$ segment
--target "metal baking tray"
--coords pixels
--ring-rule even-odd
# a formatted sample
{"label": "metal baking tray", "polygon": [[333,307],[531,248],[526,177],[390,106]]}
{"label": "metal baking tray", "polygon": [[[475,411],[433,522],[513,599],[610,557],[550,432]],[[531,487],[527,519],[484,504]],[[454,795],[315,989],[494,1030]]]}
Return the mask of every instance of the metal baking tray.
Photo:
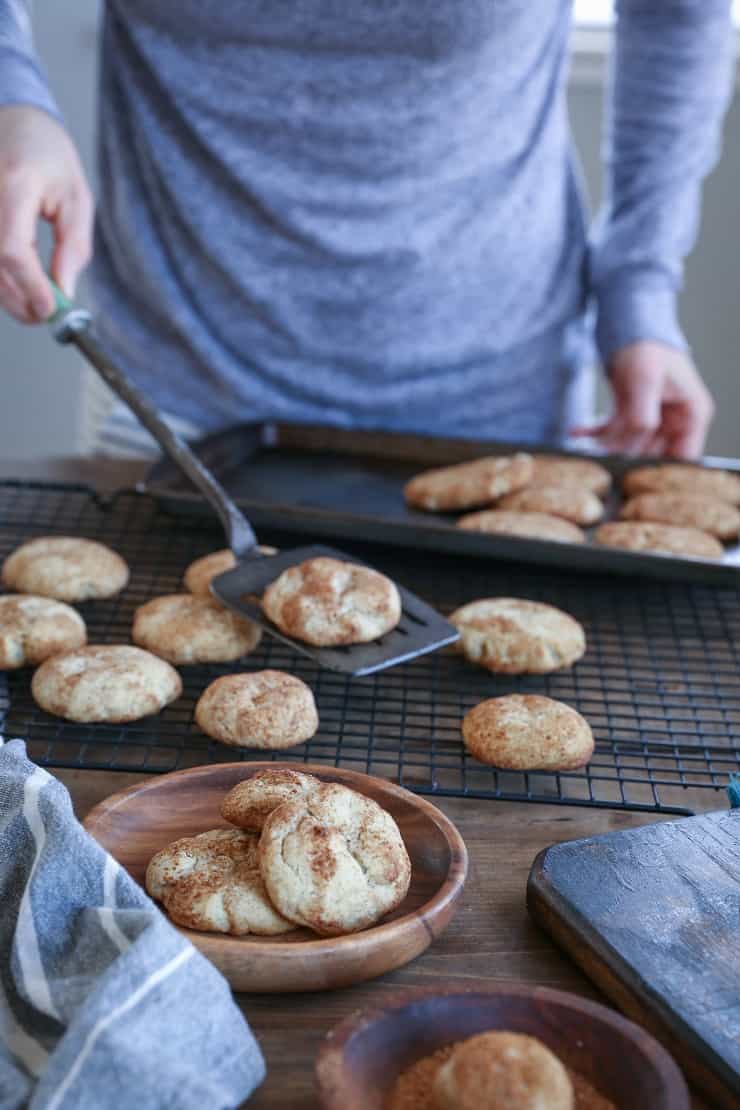
{"label": "metal baking tray", "polygon": [[[484,455],[508,454],[516,450],[532,450],[531,446],[493,441],[446,439],[370,431],[355,431],[304,425],[241,424],[198,441],[194,448],[244,510],[256,529],[273,528],[312,535],[391,544],[417,550],[554,566],[570,570],[645,576],[735,586],[740,585],[740,544],[728,548],[722,563],[650,553],[628,552],[594,546],[467,532],[453,526],[459,514],[428,514],[407,508],[401,492],[404,482],[424,468],[455,463]],[[173,463],[166,459],[155,462],[139,489],[155,496],[166,510],[187,516],[213,514],[208,506]],[[637,461],[619,456],[597,456],[617,481]],[[706,458],[705,465],[740,472],[740,459]],[[616,517],[620,498],[616,489],[607,500],[605,520]],[[557,449],[541,448],[565,457],[591,457]]]}

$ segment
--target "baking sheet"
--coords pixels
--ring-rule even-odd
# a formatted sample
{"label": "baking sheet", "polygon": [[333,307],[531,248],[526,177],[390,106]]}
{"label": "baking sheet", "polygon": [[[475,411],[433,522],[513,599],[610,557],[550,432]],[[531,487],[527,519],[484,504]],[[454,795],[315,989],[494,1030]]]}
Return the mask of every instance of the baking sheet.
{"label": "baking sheet", "polygon": [[[740,582],[740,544],[728,548],[722,563],[651,553],[629,552],[601,547],[461,531],[454,526],[459,514],[428,514],[407,508],[401,491],[405,482],[421,470],[487,455],[505,454],[533,448],[511,443],[446,439],[367,431],[351,431],[302,425],[242,424],[199,441],[194,447],[257,528],[275,528],[337,539],[369,541],[423,550],[526,562],[588,572],[606,572],[737,586]],[[154,495],[170,512],[211,516],[212,510],[173,464],[165,459],[154,464],[141,488]],[[598,456],[597,460],[613,474],[616,486],[625,471],[639,464],[636,460],[615,456]],[[705,465],[740,472],[740,459],[707,458]],[[606,519],[616,518],[620,498],[614,491],[606,501]],[[554,449],[559,456],[591,457]]]}

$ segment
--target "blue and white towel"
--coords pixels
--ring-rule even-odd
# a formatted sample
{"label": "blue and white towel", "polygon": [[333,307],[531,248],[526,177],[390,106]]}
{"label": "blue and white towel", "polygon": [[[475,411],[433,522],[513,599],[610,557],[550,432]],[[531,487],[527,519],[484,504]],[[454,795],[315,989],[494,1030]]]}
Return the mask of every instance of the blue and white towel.
{"label": "blue and white towel", "polygon": [[265,1077],[262,1054],[223,977],[171,925],[128,874],[85,831],[74,816],[68,792],[60,782],[28,760],[22,740],[0,743],[0,1110],[29,1106],[30,1110],[161,1110],[214,1110],[237,1107]]}

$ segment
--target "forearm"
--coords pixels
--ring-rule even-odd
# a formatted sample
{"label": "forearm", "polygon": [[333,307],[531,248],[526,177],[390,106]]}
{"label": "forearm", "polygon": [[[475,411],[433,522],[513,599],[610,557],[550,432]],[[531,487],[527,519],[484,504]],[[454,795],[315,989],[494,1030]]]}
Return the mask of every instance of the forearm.
{"label": "forearm", "polygon": [[59,120],[59,112],[33,45],[30,20],[29,4],[24,0],[0,0],[0,107],[11,105],[25,105],[40,108]]}
{"label": "forearm", "polygon": [[735,47],[728,0],[618,0],[616,41],[612,67],[607,144],[607,198],[592,243],[590,277],[598,311],[597,337],[604,362],[622,347],[639,340],[656,340],[680,348],[686,346],[676,316],[676,298],[681,282],[684,260],[695,241],[698,224],[701,183],[718,158],[721,124],[731,85]]}

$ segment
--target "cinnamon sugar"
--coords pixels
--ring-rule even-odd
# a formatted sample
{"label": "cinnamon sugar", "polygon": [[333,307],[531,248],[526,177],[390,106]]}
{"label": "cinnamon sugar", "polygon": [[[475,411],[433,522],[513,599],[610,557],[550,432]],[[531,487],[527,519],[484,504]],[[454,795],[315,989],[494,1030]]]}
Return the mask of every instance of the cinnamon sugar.
{"label": "cinnamon sugar", "polygon": [[386,1101],[385,1110],[435,1110],[433,1095],[433,1085],[438,1070],[447,1061],[456,1045],[453,1043],[436,1050],[433,1054],[423,1057],[407,1068],[399,1075]]}
{"label": "cinnamon sugar", "polygon": [[603,1096],[580,1074],[567,1068],[574,1090],[574,1110],[617,1110],[615,1103]]}
{"label": "cinnamon sugar", "polygon": [[[437,1072],[450,1056],[457,1044],[453,1043],[440,1048],[430,1055],[421,1058],[400,1073],[385,1101],[384,1110],[436,1110],[433,1094],[433,1087]],[[603,1096],[579,1073],[567,1068],[574,1090],[574,1110],[617,1110],[614,1103]]]}

